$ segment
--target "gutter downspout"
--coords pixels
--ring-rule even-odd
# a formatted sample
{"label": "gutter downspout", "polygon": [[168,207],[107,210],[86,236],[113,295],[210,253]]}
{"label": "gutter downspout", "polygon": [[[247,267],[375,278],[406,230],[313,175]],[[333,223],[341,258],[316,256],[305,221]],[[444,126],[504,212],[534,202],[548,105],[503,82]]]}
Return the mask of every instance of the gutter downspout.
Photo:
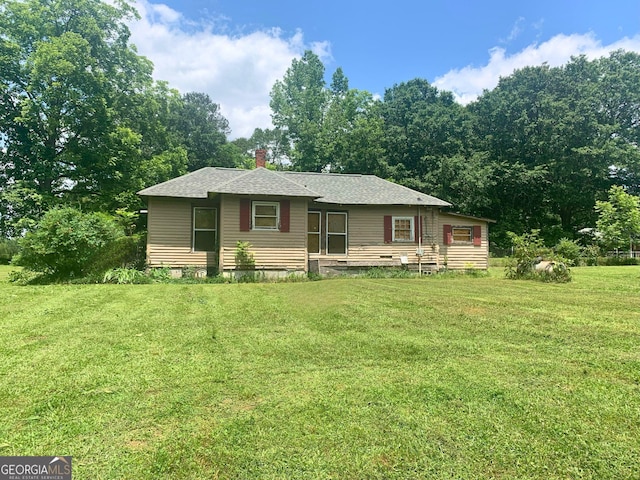
{"label": "gutter downspout", "polygon": [[418,232],[418,248],[419,252],[418,259],[419,274],[421,277],[422,273],[422,251],[421,253],[422,247],[422,222],[421,215],[420,206],[418,206],[418,226],[417,224]]}

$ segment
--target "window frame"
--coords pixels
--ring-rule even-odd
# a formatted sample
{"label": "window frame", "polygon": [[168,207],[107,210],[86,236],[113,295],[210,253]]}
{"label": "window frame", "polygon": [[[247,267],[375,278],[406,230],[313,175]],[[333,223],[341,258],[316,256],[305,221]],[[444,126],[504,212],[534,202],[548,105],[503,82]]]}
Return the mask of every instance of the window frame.
{"label": "window frame", "polygon": [[[415,218],[412,216],[392,216],[392,242],[409,243],[415,243]],[[396,238],[396,220],[410,220],[410,234],[409,239],[400,238]]]}
{"label": "window frame", "polygon": [[[348,256],[348,212],[326,211],[326,230],[325,234],[326,248],[326,255],[335,255]],[[329,237],[332,236],[344,236],[345,240],[345,244],[344,253],[335,253],[329,252]],[[345,232],[329,232],[329,215],[340,215],[344,216],[344,220]]]}
{"label": "window frame", "polygon": [[[451,225],[451,244],[473,244],[473,226],[463,225]],[[466,240],[457,240],[455,237],[455,232],[457,229],[460,230],[464,229],[469,232],[468,236]]]}
{"label": "window frame", "polygon": [[[218,234],[218,207],[196,206],[192,206],[192,243],[191,248],[192,252],[214,252],[217,250]],[[214,228],[196,228],[196,210],[214,210]],[[214,241],[212,246],[212,250],[196,250],[196,232],[214,232]]]}
{"label": "window frame", "polygon": [[[322,253],[322,247],[321,243],[322,235],[322,229],[323,225],[322,220],[322,211],[308,211],[307,214],[308,216],[312,214],[318,216],[318,232],[311,232],[309,229],[309,225],[307,221],[307,250],[308,254],[318,255]],[[309,251],[309,240],[308,242],[309,235],[317,235],[318,239],[318,252],[313,252]]]}
{"label": "window frame", "polygon": [[[252,230],[269,231],[279,231],[280,227],[280,202],[260,201],[251,201],[251,222]],[[256,206],[274,206],[276,214],[275,217],[275,225],[272,227],[256,226]],[[259,214],[258,218],[273,218],[272,216],[260,215]]]}

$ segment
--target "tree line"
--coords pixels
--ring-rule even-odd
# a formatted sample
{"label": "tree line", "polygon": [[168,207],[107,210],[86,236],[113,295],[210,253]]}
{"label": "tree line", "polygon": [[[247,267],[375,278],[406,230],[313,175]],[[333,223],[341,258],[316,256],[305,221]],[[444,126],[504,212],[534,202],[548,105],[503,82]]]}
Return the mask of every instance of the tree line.
{"label": "tree line", "polygon": [[86,211],[138,210],[141,206],[135,192],[142,188],[208,165],[236,166],[240,155],[228,142],[229,127],[217,104],[205,93],[194,92],[181,94],[166,83],[152,80],[152,62],[139,55],[129,40],[130,32],[125,22],[138,15],[127,1],[104,2],[97,0],[0,0],[0,237],[15,237],[31,227],[46,211],[56,206],[71,206]]}
{"label": "tree line", "polygon": [[581,55],[562,67],[539,66],[523,68],[500,80],[496,88],[483,92],[477,100],[466,106],[457,103],[452,93],[439,90],[422,79],[414,79],[386,89],[383,99],[375,100],[369,93],[351,89],[341,69],[336,70],[330,86],[325,86],[323,65],[313,53],[307,51],[301,60],[295,60],[283,79],[275,84],[271,97],[275,131],[292,150],[286,152],[294,170],[372,173],[450,201],[460,212],[498,220],[492,228],[492,242],[506,247],[510,242],[507,231],[519,233],[538,229],[550,245],[562,238],[575,238],[580,229],[597,226],[596,202],[606,200],[611,186],[618,186],[634,196],[640,192],[640,54],[616,50],[607,57],[591,61]]}
{"label": "tree line", "polygon": [[369,92],[351,88],[343,69],[337,68],[327,86],[324,64],[310,50],[294,62],[271,91],[273,129],[256,129],[251,137],[229,140],[230,129],[217,104],[203,92],[180,94],[166,83],[152,80],[152,62],[136,53],[125,22],[138,14],[126,1],[104,3],[98,0],[0,0],[0,193],[0,237],[17,237],[53,206],[68,205],[87,211],[137,210],[141,205],[135,191],[204,166],[250,167],[250,151],[266,148],[272,168],[308,171],[374,174],[452,202],[460,212],[496,220],[490,236],[494,245],[507,247],[509,231],[520,233],[537,229],[550,245],[563,237],[575,238],[580,228],[597,226],[596,202],[605,200],[612,185],[636,196],[640,188],[640,55],[620,50],[595,61],[579,56],[560,68],[546,65],[519,69],[467,106],[459,105],[451,92],[441,91],[422,78],[395,84],[378,99]]}

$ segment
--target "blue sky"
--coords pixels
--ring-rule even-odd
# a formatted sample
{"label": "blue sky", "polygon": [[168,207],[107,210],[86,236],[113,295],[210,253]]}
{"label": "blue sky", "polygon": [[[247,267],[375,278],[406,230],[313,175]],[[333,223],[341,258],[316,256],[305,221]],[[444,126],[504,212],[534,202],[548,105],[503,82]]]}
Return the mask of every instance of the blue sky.
{"label": "blue sky", "polygon": [[293,59],[310,48],[322,58],[327,70],[327,79],[340,65],[350,81],[350,86],[382,96],[386,88],[417,77],[424,78],[441,89],[453,91],[462,104],[471,101],[486,88],[493,88],[499,78],[527,65],[562,65],[573,55],[585,54],[594,59],[620,47],[640,52],[640,1],[497,1],[474,2],[397,0],[393,2],[365,2],[328,0],[321,2],[293,0],[270,1],[244,0],[135,0],[143,19],[131,24],[132,39],[141,53],[155,62],[155,76],[181,91],[205,91],[220,106],[232,129],[232,137],[249,136],[255,127],[270,126],[269,92],[275,80],[281,78]]}

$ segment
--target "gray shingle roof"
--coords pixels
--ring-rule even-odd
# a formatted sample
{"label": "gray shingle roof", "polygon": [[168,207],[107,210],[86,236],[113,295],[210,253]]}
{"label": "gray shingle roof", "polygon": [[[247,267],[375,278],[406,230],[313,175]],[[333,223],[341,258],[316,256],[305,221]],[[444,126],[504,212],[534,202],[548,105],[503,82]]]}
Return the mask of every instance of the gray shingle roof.
{"label": "gray shingle roof", "polygon": [[215,192],[218,185],[226,183],[244,173],[244,170],[225,168],[217,168],[207,167],[150,187],[149,187],[138,192],[139,195],[146,196],[181,197],[182,198],[207,198],[209,192]]}
{"label": "gray shingle roof", "polygon": [[260,168],[253,170],[208,167],[142,190],[137,194],[145,196],[158,196],[192,198],[207,198],[209,193],[227,193],[231,194],[284,196],[313,198],[322,203],[352,205],[415,205],[450,206],[451,204],[435,197],[427,195],[372,175],[311,173],[299,172],[278,172]]}
{"label": "gray shingle roof", "polygon": [[220,193],[258,195],[286,196],[318,198],[322,195],[291,180],[280,173],[263,168],[256,168],[258,169],[243,171],[242,174],[224,183],[217,186],[215,192]]}
{"label": "gray shingle roof", "polygon": [[279,172],[284,176],[289,177],[308,188],[323,195],[315,201],[322,203],[353,205],[412,205],[451,206],[451,204],[436,197],[419,192],[372,175],[311,173],[303,172]]}

